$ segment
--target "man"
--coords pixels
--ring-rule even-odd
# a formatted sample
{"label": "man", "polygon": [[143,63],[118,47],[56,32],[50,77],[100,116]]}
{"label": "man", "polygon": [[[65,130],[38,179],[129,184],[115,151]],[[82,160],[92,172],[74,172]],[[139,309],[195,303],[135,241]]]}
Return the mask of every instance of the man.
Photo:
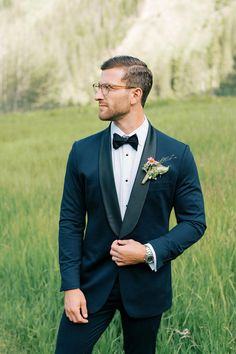
{"label": "man", "polygon": [[[102,72],[99,84],[94,84],[95,98],[99,105],[99,118],[103,121],[111,121],[110,126],[103,131],[74,143],[68,161],[61,207],[59,239],[62,284],[61,289],[64,293],[65,309],[60,325],[57,342],[56,354],[85,354],[92,353],[93,347],[112,319],[116,310],[120,310],[124,340],[124,350],[126,354],[154,354],[157,334],[163,312],[170,308],[172,300],[171,277],[171,261],[178,256],[202,236],[206,228],[202,195],[195,163],[188,146],[154,129],[144,115],[143,108],[152,86],[152,74],[145,63],[136,58],[127,56],[118,56],[108,60],[101,65]],[[177,225],[169,231],[169,217],[173,207],[176,212]]]}

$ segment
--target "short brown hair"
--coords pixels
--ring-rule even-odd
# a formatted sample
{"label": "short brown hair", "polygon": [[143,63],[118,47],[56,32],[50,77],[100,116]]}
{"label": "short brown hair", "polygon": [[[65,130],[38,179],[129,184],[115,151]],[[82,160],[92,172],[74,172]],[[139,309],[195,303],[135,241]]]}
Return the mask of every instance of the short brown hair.
{"label": "short brown hair", "polygon": [[101,66],[101,70],[112,69],[110,68],[121,67],[127,68],[126,74],[124,76],[122,80],[125,80],[128,86],[133,86],[141,88],[143,92],[141,102],[142,106],[144,107],[147,98],[152,86],[153,81],[153,77],[152,73],[149,69],[145,63],[137,58],[130,56],[115,56],[105,61]]}

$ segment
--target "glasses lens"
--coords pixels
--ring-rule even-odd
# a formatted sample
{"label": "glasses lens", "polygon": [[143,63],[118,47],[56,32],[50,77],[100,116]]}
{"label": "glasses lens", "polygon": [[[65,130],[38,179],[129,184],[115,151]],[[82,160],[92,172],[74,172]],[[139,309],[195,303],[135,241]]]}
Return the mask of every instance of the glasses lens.
{"label": "glasses lens", "polygon": [[106,84],[102,84],[96,83],[98,84],[93,84],[93,88],[96,95],[98,92],[100,88],[102,92],[102,93],[104,96],[108,95],[110,88],[110,86]]}
{"label": "glasses lens", "polygon": [[99,85],[94,83],[92,86],[93,86],[94,93],[97,94],[97,93],[99,89]]}
{"label": "glasses lens", "polygon": [[104,96],[107,96],[109,92],[109,85],[103,84],[105,85],[100,85],[102,92]]}

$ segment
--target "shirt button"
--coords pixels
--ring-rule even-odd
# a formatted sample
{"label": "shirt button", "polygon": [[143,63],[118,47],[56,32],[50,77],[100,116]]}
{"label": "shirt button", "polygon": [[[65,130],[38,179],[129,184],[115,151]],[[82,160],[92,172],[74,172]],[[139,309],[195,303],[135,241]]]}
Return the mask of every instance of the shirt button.
{"label": "shirt button", "polygon": [[128,179],[126,179],[125,182],[128,182]]}
{"label": "shirt button", "polygon": [[127,152],[126,156],[129,156]]}

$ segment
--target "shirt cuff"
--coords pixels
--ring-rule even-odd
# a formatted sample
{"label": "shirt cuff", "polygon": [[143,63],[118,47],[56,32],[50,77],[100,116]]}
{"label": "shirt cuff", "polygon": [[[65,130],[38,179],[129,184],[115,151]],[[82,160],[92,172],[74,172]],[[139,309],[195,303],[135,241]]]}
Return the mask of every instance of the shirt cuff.
{"label": "shirt cuff", "polygon": [[153,262],[148,264],[150,266],[151,270],[155,271],[156,273],[157,269],[157,258],[156,253],[153,247],[150,243],[146,243],[145,245],[147,245],[150,249],[152,253],[153,257]]}

